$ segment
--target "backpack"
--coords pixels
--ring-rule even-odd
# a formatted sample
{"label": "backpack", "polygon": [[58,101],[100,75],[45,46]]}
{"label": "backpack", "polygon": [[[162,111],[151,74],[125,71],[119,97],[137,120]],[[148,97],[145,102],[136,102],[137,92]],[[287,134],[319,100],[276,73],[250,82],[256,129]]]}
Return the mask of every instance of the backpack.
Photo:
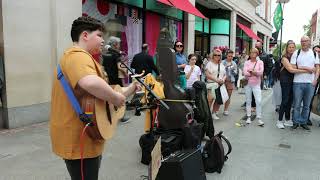
{"label": "backpack", "polygon": [[[221,173],[221,171],[225,161],[227,161],[228,157],[232,150],[232,147],[230,143],[227,139],[227,138],[222,135],[223,131],[220,131],[220,132],[208,141],[206,143],[203,149],[202,157],[204,166],[206,172],[211,173],[216,172]],[[227,154],[225,154],[224,149],[223,142],[222,144],[222,139],[225,141],[228,146],[228,150]]]}
{"label": "backpack", "polygon": [[272,82],[272,86],[275,84],[273,83],[280,79],[280,74],[283,68],[283,66],[281,62],[281,58],[280,58],[276,61],[275,62],[274,67],[273,67],[271,72],[272,76],[272,78],[274,81]]}
{"label": "backpack", "polygon": [[271,71],[273,67],[273,63],[272,60],[269,55],[263,52],[259,57],[261,61],[262,60],[264,64],[264,74],[266,75],[270,74]]}
{"label": "backpack", "polygon": [[192,119],[190,121],[189,119],[183,130],[183,140],[182,145],[184,149],[194,149],[198,148],[201,144],[201,140],[203,139],[203,123],[198,123],[196,120]]}

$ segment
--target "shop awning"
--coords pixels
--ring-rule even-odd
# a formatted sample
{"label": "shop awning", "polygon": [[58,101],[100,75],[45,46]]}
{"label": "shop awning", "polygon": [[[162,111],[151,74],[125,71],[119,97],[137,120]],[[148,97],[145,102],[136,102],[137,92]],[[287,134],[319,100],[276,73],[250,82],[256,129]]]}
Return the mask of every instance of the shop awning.
{"label": "shop awning", "polygon": [[247,34],[250,38],[263,42],[262,41],[251,29],[244,25],[238,22],[237,23],[238,27],[244,31],[246,35]]}
{"label": "shop awning", "polygon": [[167,5],[172,6],[183,11],[194,15],[204,19],[208,19],[194,6],[188,1],[190,0],[157,0],[157,1]]}

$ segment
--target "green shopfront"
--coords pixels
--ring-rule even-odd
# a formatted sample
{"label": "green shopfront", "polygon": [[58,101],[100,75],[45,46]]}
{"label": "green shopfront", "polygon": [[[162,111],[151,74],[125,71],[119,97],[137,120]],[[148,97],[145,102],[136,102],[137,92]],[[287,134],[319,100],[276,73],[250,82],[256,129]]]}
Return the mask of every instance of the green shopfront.
{"label": "green shopfront", "polygon": [[214,49],[218,48],[222,50],[229,49],[230,45],[230,11],[221,9],[209,9],[199,4],[196,4],[197,9],[198,9],[209,19],[207,20],[196,17],[195,22],[195,52],[201,54],[203,57],[206,53],[210,53]]}

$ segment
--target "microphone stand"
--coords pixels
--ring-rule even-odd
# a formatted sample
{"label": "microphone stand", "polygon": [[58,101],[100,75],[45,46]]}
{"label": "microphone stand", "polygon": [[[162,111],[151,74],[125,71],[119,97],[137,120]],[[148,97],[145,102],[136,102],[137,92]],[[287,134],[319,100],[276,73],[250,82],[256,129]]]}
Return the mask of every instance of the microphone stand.
{"label": "microphone stand", "polygon": [[[168,110],[170,109],[168,105],[156,95],[150,87],[142,81],[140,77],[134,77],[138,82],[146,88],[146,89],[152,96],[154,98],[159,102],[160,102],[160,104]],[[133,74],[135,74],[133,70],[126,64],[123,62],[121,62],[121,66],[122,65],[126,68]]]}

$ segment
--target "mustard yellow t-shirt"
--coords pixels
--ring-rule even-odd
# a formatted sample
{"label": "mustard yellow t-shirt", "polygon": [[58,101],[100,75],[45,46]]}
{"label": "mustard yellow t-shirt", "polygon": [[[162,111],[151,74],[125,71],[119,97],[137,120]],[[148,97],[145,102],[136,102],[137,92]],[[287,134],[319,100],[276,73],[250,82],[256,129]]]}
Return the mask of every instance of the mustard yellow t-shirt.
{"label": "mustard yellow t-shirt", "polygon": [[[55,70],[52,92],[50,122],[49,124],[50,128],[50,133],[53,152],[64,159],[80,159],[80,136],[84,127],[84,123],[80,121],[60,83],[57,79],[57,74]],[[71,47],[65,51],[63,56],[59,64],[66,79],[72,87],[79,102],[81,102],[81,98],[86,92],[78,87],[77,84],[80,79],[88,75],[98,75],[99,77],[103,77],[101,67],[88,52],[78,47]],[[104,146],[104,140],[95,141],[90,138],[87,134],[85,134],[84,141],[84,158],[91,158],[96,157],[102,154]]]}

